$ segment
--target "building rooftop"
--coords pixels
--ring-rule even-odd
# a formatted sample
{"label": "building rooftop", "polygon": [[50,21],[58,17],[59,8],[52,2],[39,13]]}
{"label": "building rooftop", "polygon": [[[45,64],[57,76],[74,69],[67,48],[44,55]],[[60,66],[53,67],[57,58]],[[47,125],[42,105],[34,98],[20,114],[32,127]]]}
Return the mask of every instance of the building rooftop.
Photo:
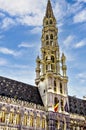
{"label": "building rooftop", "polygon": [[86,100],[80,99],[73,96],[69,96],[69,101],[70,113],[73,113],[86,116]]}
{"label": "building rooftop", "polygon": [[17,81],[3,77],[0,76],[0,95],[3,96],[4,96],[17,99],[30,102],[31,103],[32,103],[43,106],[43,103],[39,92],[37,87],[30,85]]}
{"label": "building rooftop", "polygon": [[[0,95],[3,96],[4,96],[17,99],[24,101],[25,101],[39,105],[44,106],[39,92],[38,88],[34,86],[27,84],[17,81],[3,77],[0,76]],[[86,116],[86,100],[80,99],[73,96],[68,96],[69,100],[69,103],[70,113],[75,114],[83,115]]]}

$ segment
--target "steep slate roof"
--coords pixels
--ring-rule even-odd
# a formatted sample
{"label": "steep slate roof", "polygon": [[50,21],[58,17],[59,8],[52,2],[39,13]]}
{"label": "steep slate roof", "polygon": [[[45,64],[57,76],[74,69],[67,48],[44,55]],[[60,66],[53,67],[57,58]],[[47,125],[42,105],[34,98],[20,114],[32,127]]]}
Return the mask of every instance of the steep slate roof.
{"label": "steep slate roof", "polygon": [[86,100],[84,100],[71,96],[69,96],[69,103],[70,113],[72,113],[75,114],[73,113],[86,116]]}
{"label": "steep slate roof", "polygon": [[20,82],[13,80],[3,77],[0,76],[0,95],[8,97],[15,98],[21,100],[26,101],[37,104],[43,106],[43,103],[37,87],[30,85]]}
{"label": "steep slate roof", "polygon": [[[17,81],[3,77],[0,76],[0,95],[12,98],[15,98],[21,100],[26,101],[37,104],[38,105],[44,106],[39,92],[38,88],[34,86],[30,85]],[[73,114],[77,114],[86,116],[86,100],[79,99],[75,97],[71,96],[68,96],[69,102],[69,106],[70,110],[69,112]]]}

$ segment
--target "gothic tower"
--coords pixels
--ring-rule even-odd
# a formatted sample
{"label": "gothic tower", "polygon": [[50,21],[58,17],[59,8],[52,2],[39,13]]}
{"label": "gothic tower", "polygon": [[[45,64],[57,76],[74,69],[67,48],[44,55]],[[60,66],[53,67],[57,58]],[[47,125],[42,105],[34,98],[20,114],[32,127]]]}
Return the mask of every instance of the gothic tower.
{"label": "gothic tower", "polygon": [[[68,105],[68,94],[67,85],[68,79],[66,73],[67,68],[66,63],[66,58],[64,54],[60,57],[60,51],[58,43],[58,29],[56,26],[56,21],[52,8],[50,0],[48,0],[46,11],[43,21],[43,27],[41,41],[42,41],[41,50],[41,58],[37,57],[36,64],[37,62],[36,73],[36,78],[35,82],[39,89],[42,99],[47,111],[51,111],[56,112],[56,111],[60,113],[67,113]],[[66,106],[67,103],[67,108]]]}

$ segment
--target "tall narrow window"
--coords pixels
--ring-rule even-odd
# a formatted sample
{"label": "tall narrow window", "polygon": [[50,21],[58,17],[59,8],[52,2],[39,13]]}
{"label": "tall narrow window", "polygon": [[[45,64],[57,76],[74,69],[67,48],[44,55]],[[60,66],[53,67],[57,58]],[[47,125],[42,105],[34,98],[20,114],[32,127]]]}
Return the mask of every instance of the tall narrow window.
{"label": "tall narrow window", "polygon": [[51,34],[50,37],[50,39],[53,39],[53,34]]}
{"label": "tall narrow window", "polygon": [[47,34],[46,36],[46,40],[50,39],[49,38]]}
{"label": "tall narrow window", "polygon": [[60,91],[61,95],[63,92],[62,88],[63,89],[62,87],[62,83],[60,83]]}
{"label": "tall narrow window", "polygon": [[51,56],[51,60],[53,64],[54,62],[54,56]]}
{"label": "tall narrow window", "polygon": [[63,112],[64,108],[64,104],[62,98],[61,100],[61,109]]}
{"label": "tall narrow window", "polygon": [[48,71],[48,65],[46,65],[46,71]]}
{"label": "tall narrow window", "polygon": [[54,81],[54,91],[56,91],[56,78]]}
{"label": "tall narrow window", "polygon": [[53,23],[51,19],[50,20],[50,24],[52,24]]}

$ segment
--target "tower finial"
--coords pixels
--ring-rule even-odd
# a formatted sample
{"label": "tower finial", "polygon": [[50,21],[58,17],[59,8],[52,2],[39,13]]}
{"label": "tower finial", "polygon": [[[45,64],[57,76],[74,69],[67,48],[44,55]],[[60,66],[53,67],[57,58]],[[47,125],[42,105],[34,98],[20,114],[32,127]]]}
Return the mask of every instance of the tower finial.
{"label": "tower finial", "polygon": [[51,3],[50,0],[48,0],[46,11],[46,16],[47,18],[54,17],[54,16]]}

